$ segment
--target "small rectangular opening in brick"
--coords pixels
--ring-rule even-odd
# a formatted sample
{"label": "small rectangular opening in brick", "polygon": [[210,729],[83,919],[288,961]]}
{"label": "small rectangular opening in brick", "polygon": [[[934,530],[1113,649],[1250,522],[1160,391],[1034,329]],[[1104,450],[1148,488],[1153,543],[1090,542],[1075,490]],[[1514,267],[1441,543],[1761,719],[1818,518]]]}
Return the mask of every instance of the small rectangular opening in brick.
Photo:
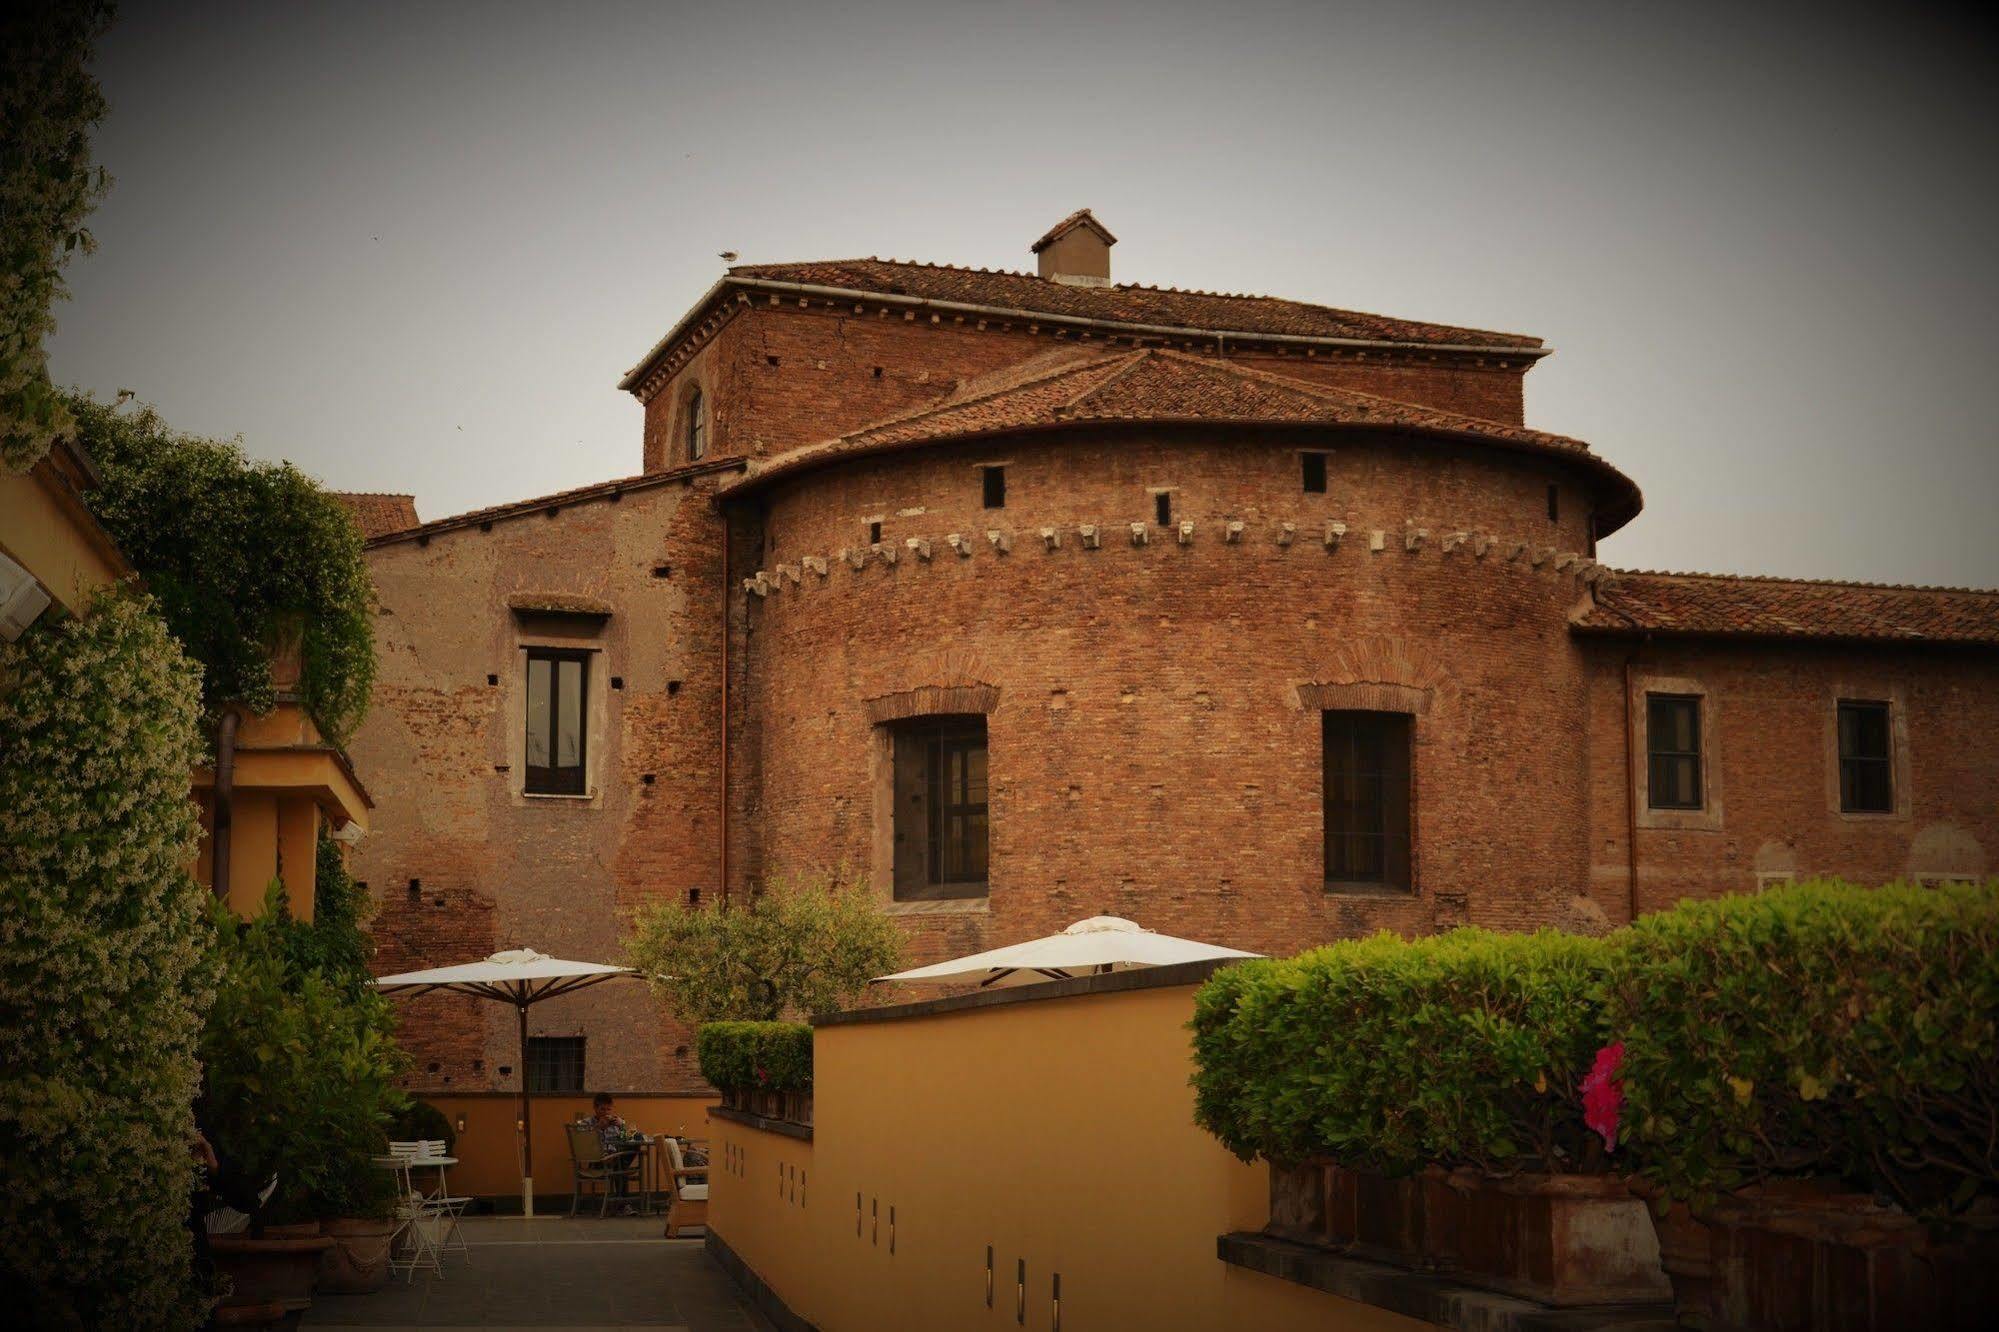
{"label": "small rectangular opening in brick", "polygon": [[987,509],[1000,509],[1005,507],[1006,499],[1006,483],[1005,468],[1001,466],[981,467],[983,506]]}
{"label": "small rectangular opening in brick", "polygon": [[489,673],[486,678],[487,686],[497,686],[499,679],[498,675],[494,673]]}
{"label": "small rectangular opening in brick", "polygon": [[624,686],[623,676],[612,676],[610,679],[610,687],[614,690],[622,690]]}
{"label": "small rectangular opening in brick", "polygon": [[877,521],[869,523],[869,543],[878,545],[882,539],[882,523]]}
{"label": "small rectangular opening in brick", "polygon": [[1170,526],[1172,519],[1172,506],[1170,493],[1160,492],[1154,495],[1155,515],[1155,522],[1161,526]]}
{"label": "small rectangular opening in brick", "polygon": [[1325,493],[1327,489],[1327,462],[1326,455],[1322,453],[1303,453],[1302,457],[1302,488],[1305,493]]}
{"label": "small rectangular opening in brick", "polygon": [[660,579],[671,578],[671,565],[662,563],[654,566],[651,572],[652,577]]}

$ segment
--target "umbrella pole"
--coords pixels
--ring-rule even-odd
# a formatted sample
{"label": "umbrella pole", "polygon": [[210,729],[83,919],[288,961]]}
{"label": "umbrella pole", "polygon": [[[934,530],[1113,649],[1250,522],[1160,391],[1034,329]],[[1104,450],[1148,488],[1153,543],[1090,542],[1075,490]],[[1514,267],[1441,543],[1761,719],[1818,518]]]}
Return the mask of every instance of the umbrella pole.
{"label": "umbrella pole", "polygon": [[522,1201],[524,1217],[532,1218],[534,1214],[534,1192],[532,1170],[531,1112],[527,1084],[528,1065],[527,1002],[517,1002],[519,1045],[520,1106],[523,1157]]}

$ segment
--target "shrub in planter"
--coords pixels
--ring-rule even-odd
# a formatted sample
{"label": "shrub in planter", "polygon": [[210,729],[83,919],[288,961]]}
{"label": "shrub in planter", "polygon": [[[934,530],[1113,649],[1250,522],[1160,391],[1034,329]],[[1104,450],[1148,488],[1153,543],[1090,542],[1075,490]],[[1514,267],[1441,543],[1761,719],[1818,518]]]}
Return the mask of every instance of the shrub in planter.
{"label": "shrub in planter", "polygon": [[379,1215],[387,1209],[386,1173],[373,1167],[370,1158],[386,1150],[387,1126],[405,1101],[394,1085],[404,1059],[394,1042],[389,1004],[379,994],[359,994],[315,969],[301,974],[288,964],[287,923],[274,885],[261,917],[240,923],[222,907],[215,909],[223,975],[201,1044],[207,1076],[207,1122],[217,1147],[245,1176],[259,1181],[276,1174],[279,1188],[258,1220],[262,1224]]}
{"label": "shrub in planter", "polygon": [[1645,1177],[1671,1196],[1700,1204],[1748,1182],[1778,1176],[1831,1178],[1892,1199],[1912,1213],[1938,1218],[1999,1195],[1999,990],[1999,883],[1931,888],[1902,884],[1873,889],[1820,881],[1761,894],[1694,903],[1637,922],[1614,938],[1603,988],[1604,1029],[1622,1043],[1622,1121]]}
{"label": "shrub in planter", "polygon": [[1196,1118],[1245,1160],[1260,1154],[1272,1160],[1272,1231],[1410,1265],[1455,1269],[1464,1280],[1559,1305],[1662,1299],[1667,1290],[1644,1209],[1608,1171],[1603,1142],[1585,1125],[1579,1085],[1601,1043],[1594,998],[1604,954],[1601,940],[1555,933],[1510,936],[1468,929],[1410,942],[1388,934],[1331,946],[1285,962],[1248,963],[1217,973],[1196,997]]}
{"label": "shrub in planter", "polygon": [[1387,934],[1332,945],[1287,961],[1247,963],[1218,972],[1196,996],[1196,1118],[1240,1157],[1293,1161],[1317,1155],[1391,1175],[1429,1165],[1472,1166],[1484,1171],[1601,1171],[1606,1167],[1600,1141],[1584,1127],[1578,1087],[1600,1043],[1594,998],[1605,949],[1601,940],[1552,932],[1514,936],[1466,929],[1412,941]]}
{"label": "shrub in planter", "polygon": [[703,1024],[697,1033],[697,1053],[701,1074],[710,1084],[726,1092],[765,1096],[786,1093],[810,1093],[812,1086],[812,1030],[807,1024],[786,1022],[723,1021]]}

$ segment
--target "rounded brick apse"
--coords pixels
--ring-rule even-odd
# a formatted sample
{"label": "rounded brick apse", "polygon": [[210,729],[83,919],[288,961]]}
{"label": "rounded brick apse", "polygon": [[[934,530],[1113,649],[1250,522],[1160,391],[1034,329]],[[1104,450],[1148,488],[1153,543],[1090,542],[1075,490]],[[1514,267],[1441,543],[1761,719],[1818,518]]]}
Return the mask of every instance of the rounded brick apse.
{"label": "rounded brick apse", "polygon": [[954,437],[863,441],[776,459],[722,490],[733,523],[758,530],[762,557],[747,575],[746,748],[761,875],[861,869],[908,927],[919,961],[1048,933],[1090,914],[1116,914],[1160,930],[1271,953],[1380,928],[1600,926],[1606,917],[1578,888],[1588,882],[1588,666],[1568,627],[1597,573],[1591,535],[1636,510],[1636,490],[1598,460],[1389,424],[1098,419]]}

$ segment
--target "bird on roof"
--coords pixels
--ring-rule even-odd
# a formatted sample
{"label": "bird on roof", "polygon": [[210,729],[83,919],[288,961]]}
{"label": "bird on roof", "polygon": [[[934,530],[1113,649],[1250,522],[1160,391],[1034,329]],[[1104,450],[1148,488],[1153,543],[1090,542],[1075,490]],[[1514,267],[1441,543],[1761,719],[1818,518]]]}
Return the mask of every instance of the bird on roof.
{"label": "bird on roof", "polygon": [[739,257],[738,252],[730,250],[719,252],[718,257],[725,262],[732,263]]}

